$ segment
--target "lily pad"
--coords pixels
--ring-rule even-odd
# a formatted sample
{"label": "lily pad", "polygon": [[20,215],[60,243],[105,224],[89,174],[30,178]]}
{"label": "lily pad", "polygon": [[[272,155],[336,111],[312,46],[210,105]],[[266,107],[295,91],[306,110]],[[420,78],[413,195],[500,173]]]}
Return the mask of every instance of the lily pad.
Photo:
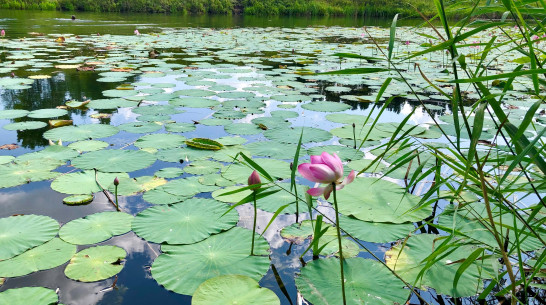
{"label": "lily pad", "polygon": [[93,214],[73,220],[63,225],[59,231],[59,237],[65,241],[76,245],[95,244],[106,240],[114,236],[124,234],[131,230],[131,222],[133,218],[131,215],[120,212],[104,212]]}
{"label": "lily pad", "polygon": [[154,173],[155,176],[162,178],[175,178],[180,176],[184,173],[183,169],[175,167],[166,167],[168,168],[163,168]]}
{"label": "lily pad", "polygon": [[3,126],[4,129],[9,130],[30,130],[39,129],[43,128],[47,126],[47,123],[42,122],[38,121],[26,121],[24,122],[20,122],[7,124]]}
{"label": "lily pad", "polygon": [[123,267],[121,261],[126,257],[126,252],[122,248],[115,246],[94,246],[96,247],[87,248],[77,253],[70,261],[65,270],[65,275],[71,279],[83,282],[93,282],[103,280],[112,277],[121,271]]}
{"label": "lily pad", "polygon": [[13,216],[5,218],[0,218],[0,242],[0,260],[5,260],[11,258],[24,252],[27,250],[42,244],[56,236],[60,225],[53,219],[47,216],[35,215],[22,215],[20,216]]}
{"label": "lily pad", "polygon": [[143,169],[151,165],[156,161],[156,157],[149,153],[143,151],[125,150],[115,150],[112,149],[108,150],[104,150],[89,152],[79,156],[72,160],[72,166],[83,169],[96,169],[103,172],[129,172]]}
{"label": "lily pad", "polygon": [[161,129],[163,125],[152,122],[128,122],[130,123],[125,123],[118,126],[119,129],[127,132],[134,133],[152,133],[157,131]]}
{"label": "lily pad", "polygon": [[22,161],[0,165],[0,183],[0,188],[12,187],[30,182],[41,181],[55,178],[61,174],[57,172],[50,172],[58,166],[60,162],[55,162],[51,159],[46,160],[49,162],[44,162],[44,159],[33,159],[35,160]]}
{"label": "lily pad", "polygon": [[51,108],[53,109],[42,109],[31,111],[27,116],[31,118],[40,119],[45,119],[54,118],[66,115],[68,114],[68,111],[63,109]]}
{"label": "lily pad", "polygon": [[85,141],[80,141],[69,144],[68,147],[78,151],[81,152],[86,152],[100,150],[109,146],[110,145],[106,142],[97,140],[83,140]]}
{"label": "lily pad", "polygon": [[351,217],[340,215],[340,226],[353,237],[367,242],[382,243],[392,242],[405,237],[415,230],[415,226],[411,223],[394,224],[390,223],[368,222]]}
{"label": "lily pad", "polygon": [[[51,188],[58,192],[66,194],[92,194],[101,191],[101,189],[95,179],[95,171],[84,171],[82,172],[78,172],[61,175],[51,183]],[[104,187],[106,187],[113,182],[115,178],[128,177],[128,174],[124,173],[107,173],[97,172],[97,181]]]}
{"label": "lily pad", "polygon": [[296,127],[287,129],[285,128],[272,129],[264,131],[264,136],[269,139],[283,143],[293,144],[297,144],[303,129],[303,134],[302,143],[317,142],[321,142],[330,140],[332,138],[332,134],[325,130],[312,127]]}
{"label": "lily pad", "polygon": [[[278,179],[282,179],[290,177],[291,173],[290,164],[287,162],[279,160],[271,159],[260,158],[260,159],[255,158],[254,161],[270,174],[271,177]],[[242,164],[232,164],[227,166],[222,169],[222,176],[230,180],[240,183],[245,183],[248,179],[253,170],[253,169]]]}
{"label": "lily pad", "polygon": [[158,283],[167,289],[180,294],[192,295],[203,282],[211,278],[221,275],[235,274],[248,276],[255,280],[260,280],[269,268],[270,264],[268,256],[269,246],[263,238],[256,234],[254,250],[255,256],[250,256],[250,247],[252,236],[252,231],[240,227],[236,227],[226,232],[212,236],[198,243],[187,245],[163,245],[161,249],[163,253],[155,260],[152,266],[152,276]]}
{"label": "lily pad", "polygon": [[194,293],[192,300],[192,305],[228,305],[235,304],[248,305],[252,304],[271,305],[280,305],[280,301],[276,294],[269,289],[260,287],[257,281],[249,277],[240,275],[224,275],[209,279],[201,284]]}
{"label": "lily pad", "polygon": [[[344,260],[345,289],[347,298],[347,305],[374,304],[404,304],[409,296],[410,291],[404,288],[405,284],[378,262],[373,260],[360,258],[350,258]],[[338,304],[343,304],[342,300],[340,270],[340,263],[338,259],[334,258],[315,260],[308,263],[301,271],[300,276],[296,278],[296,284],[303,297],[315,305]]]}
{"label": "lily pad", "polygon": [[0,111],[0,119],[14,119],[24,117],[29,113],[29,111],[20,109],[6,109],[8,110],[4,110]]}
{"label": "lily pad", "polygon": [[147,148],[166,149],[179,147],[183,145],[186,138],[180,135],[172,134],[150,134],[141,137],[136,141],[134,145],[142,149]]}
{"label": "lily pad", "polygon": [[53,238],[53,239],[41,245],[31,249],[19,255],[7,260],[0,261],[0,277],[14,277],[23,276],[37,271],[51,269],[66,263],[76,252],[76,246],[65,242],[58,238]]}
{"label": "lily pad", "polygon": [[85,140],[109,137],[115,135],[119,130],[115,127],[110,125],[98,124],[85,124],[87,125],[71,126],[67,126],[54,129],[48,131],[43,134],[44,138],[49,140],[56,141],[60,140],[68,142]]}
{"label": "lily pad", "polygon": [[215,191],[218,187],[213,186],[209,186],[199,183],[199,177],[194,176],[190,177],[181,179],[172,180],[162,187],[163,190],[167,192],[177,196],[181,196],[190,197],[200,193]]}
{"label": "lily pad", "polygon": [[42,287],[25,287],[19,288],[9,289],[5,291],[0,293],[0,304],[19,305],[26,305],[30,304],[37,305],[49,305],[58,303],[58,296],[53,290]]}
{"label": "lily pad", "polygon": [[220,163],[212,161],[211,161],[202,160],[204,161],[197,161],[191,162],[184,168],[184,172],[195,175],[199,175],[210,174],[218,172],[224,166]]}
{"label": "lily pad", "polygon": [[161,205],[177,203],[182,201],[191,197],[191,196],[176,195],[166,192],[163,187],[159,187],[152,190],[145,192],[143,196],[144,200],[153,204]]}
{"label": "lily pad", "polygon": [[84,194],[80,195],[74,195],[66,197],[63,199],[63,203],[69,205],[83,205],[88,204],[92,202],[94,198],[94,196],[89,194]]}
{"label": "lily pad", "polygon": [[330,154],[336,153],[341,160],[343,161],[358,160],[363,158],[364,153],[358,150],[354,149],[350,147],[335,145],[328,145],[326,146],[316,146],[309,149],[308,152],[309,155],[319,155],[323,152],[327,152]]}
{"label": "lily pad", "polygon": [[191,123],[170,123],[165,125],[165,130],[169,132],[172,132],[181,133],[194,131],[196,129],[195,124]]}
{"label": "lily pad", "polygon": [[237,223],[239,217],[237,212],[233,210],[224,215],[228,210],[229,206],[212,199],[198,198],[192,198],[170,206],[155,206],[138,213],[133,223],[133,229],[136,234],[149,241],[157,243],[178,244],[191,244],[203,240],[211,235],[234,227]]}
{"label": "lily pad", "polygon": [[348,105],[343,103],[338,102],[320,101],[316,101],[305,104],[304,103],[301,107],[307,110],[317,111],[322,112],[337,112],[344,111],[352,108]]}

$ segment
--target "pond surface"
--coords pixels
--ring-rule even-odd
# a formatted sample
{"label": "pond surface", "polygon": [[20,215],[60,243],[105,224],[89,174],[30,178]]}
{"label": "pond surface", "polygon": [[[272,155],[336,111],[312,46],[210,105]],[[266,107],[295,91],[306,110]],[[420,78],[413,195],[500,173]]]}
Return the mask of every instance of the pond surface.
{"label": "pond surface", "polygon": [[[394,79],[383,97],[376,93],[389,74],[334,76],[312,74],[318,72],[360,67],[385,67],[384,63],[367,62],[359,59],[339,59],[334,53],[355,53],[376,57],[382,56],[370,37],[386,48],[390,20],[335,18],[329,19],[140,15],[78,13],[74,22],[67,13],[51,12],[0,11],[0,25],[8,34],[1,40],[0,91],[0,145],[15,144],[0,151],[2,164],[13,164],[10,156],[21,162],[57,162],[59,166],[44,171],[51,175],[29,183],[0,183],[0,217],[22,214],[47,215],[62,224],[90,214],[116,210],[100,190],[90,205],[70,206],[62,203],[79,183],[73,175],[81,170],[119,173],[122,186],[129,183],[137,191],[123,190],[118,203],[124,212],[133,215],[163,204],[159,198],[169,198],[173,203],[196,197],[235,203],[243,198],[222,199],[220,188],[246,183],[247,170],[230,168],[231,158],[240,150],[259,163],[265,159],[274,159],[266,167],[280,180],[289,181],[289,166],[303,125],[310,136],[304,140],[301,162],[308,162],[309,156],[325,150],[338,153],[350,168],[360,170],[373,155],[371,149],[385,141],[403,119],[414,110],[408,125],[420,125],[409,134],[423,143],[447,143],[432,126],[433,118],[449,118],[450,110],[443,96],[436,94],[418,75],[410,61],[398,63],[411,76],[410,85],[431,108],[426,112],[402,81]],[[18,287],[41,286],[59,290],[60,302],[66,304],[191,304],[191,296],[168,291],[155,280],[150,267],[161,252],[158,240],[146,241],[131,231],[98,244],[122,247],[128,254],[116,278],[87,283],[66,278],[65,265],[6,280],[0,291]],[[310,241],[295,243],[279,234],[281,229],[295,223],[296,219],[293,211],[278,217],[264,235],[271,249],[270,267],[258,283],[275,292],[283,305],[296,304],[299,297],[294,280],[302,265],[299,258]],[[399,96],[391,102],[379,120],[381,130],[373,132],[361,149],[353,149],[353,141],[359,145],[368,129],[357,129],[356,140],[352,135],[351,123],[362,126],[367,115],[378,110],[373,101],[382,102],[392,96]],[[429,40],[414,33],[414,29],[401,27],[394,55],[402,57]],[[66,127],[49,128],[50,119],[72,120],[73,126],[108,125],[116,127],[101,136],[91,132],[84,136]],[[198,137],[215,139],[224,144],[224,149],[210,153],[185,147],[184,140]],[[448,61],[442,53],[428,55],[426,71],[439,81],[449,79],[441,71]],[[262,232],[277,208],[283,204],[284,197],[265,204],[258,212],[258,232]],[[145,157],[88,157],[95,150],[139,151]],[[252,228],[253,208],[248,204],[237,207],[239,227]],[[392,240],[373,243],[359,240],[381,258],[400,236]],[[413,230],[417,218],[390,215],[385,221],[409,225],[408,233]],[[347,238],[347,246],[357,257],[373,258],[353,241]],[[401,183],[408,169],[394,171],[386,180]],[[86,149],[70,144],[92,138],[99,147]],[[316,209],[334,218],[329,204],[321,198]],[[117,164],[136,164],[134,169],[109,170]],[[67,107],[69,101],[90,102],[82,107]],[[299,220],[308,219],[307,207],[301,205]],[[150,184],[140,184],[131,178],[151,179]],[[102,158],[112,158],[102,169],[98,165]],[[313,186],[309,181],[298,177],[298,184]],[[469,98],[477,98],[471,88],[466,88]],[[51,150],[40,156],[30,154],[45,149]],[[110,179],[103,187],[113,190]],[[312,258],[308,252],[303,258],[308,261]],[[525,95],[514,93],[513,100]],[[60,139],[64,148],[55,147]],[[362,176],[381,176],[370,172]],[[80,244],[78,251],[90,246]],[[511,69],[508,62],[502,69]],[[16,115],[11,110],[22,110]],[[335,254],[335,248],[327,256]]]}

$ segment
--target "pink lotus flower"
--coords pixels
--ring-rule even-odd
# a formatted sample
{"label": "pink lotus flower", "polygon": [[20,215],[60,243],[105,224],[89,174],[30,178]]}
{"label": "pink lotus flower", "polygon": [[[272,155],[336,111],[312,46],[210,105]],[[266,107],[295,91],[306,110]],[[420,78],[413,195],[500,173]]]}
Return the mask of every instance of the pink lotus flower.
{"label": "pink lotus flower", "polygon": [[140,35],[140,31],[139,33],[138,29],[135,29],[134,34],[136,35]]}
{"label": "pink lotus flower", "polygon": [[333,185],[336,184],[336,190],[341,190],[346,185],[352,182],[357,174],[353,169],[350,174],[343,180],[343,164],[339,157],[334,152],[333,156],[324,151],[320,156],[311,156],[311,163],[304,163],[299,165],[298,168],[299,173],[305,178],[314,182],[328,184],[326,187],[317,187],[309,189],[307,193],[316,197],[324,195],[325,200],[329,198],[330,194],[333,190]]}
{"label": "pink lotus flower", "polygon": [[405,42],[405,45],[410,45],[410,41],[409,40]]}
{"label": "pink lotus flower", "polygon": [[4,35],[6,34],[4,29],[3,28],[0,32],[0,36],[2,37],[6,36]]}
{"label": "pink lotus flower", "polygon": [[[255,169],[249,177],[248,180],[248,186],[257,185],[261,184],[261,180],[259,175]],[[252,189],[256,189],[260,187],[258,186],[254,188]]]}

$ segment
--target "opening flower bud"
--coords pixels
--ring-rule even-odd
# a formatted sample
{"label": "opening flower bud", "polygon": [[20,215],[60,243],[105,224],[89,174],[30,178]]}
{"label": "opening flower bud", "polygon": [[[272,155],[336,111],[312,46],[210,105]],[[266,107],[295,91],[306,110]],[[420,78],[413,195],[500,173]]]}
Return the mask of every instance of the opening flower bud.
{"label": "opening flower bud", "polygon": [[[259,175],[255,169],[249,177],[248,180],[248,186],[257,185],[261,184],[261,180]],[[260,187],[258,186],[254,188],[252,189],[256,189]]]}

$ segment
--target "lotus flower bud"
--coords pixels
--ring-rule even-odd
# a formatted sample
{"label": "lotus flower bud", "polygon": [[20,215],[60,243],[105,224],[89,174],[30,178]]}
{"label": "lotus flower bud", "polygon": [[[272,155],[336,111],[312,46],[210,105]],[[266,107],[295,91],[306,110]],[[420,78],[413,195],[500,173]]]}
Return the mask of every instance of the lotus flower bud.
{"label": "lotus flower bud", "polygon": [[135,29],[134,34],[136,35],[140,35],[140,31],[139,33],[138,29]]}
{"label": "lotus flower bud", "polygon": [[3,28],[0,32],[0,36],[2,37],[6,36],[4,35],[6,34],[4,29]]}
{"label": "lotus flower bud", "polygon": [[[261,184],[261,180],[259,175],[255,169],[249,177],[248,180],[248,184],[249,186],[254,185]],[[255,188],[252,189],[260,188],[259,187],[259,186]]]}
{"label": "lotus flower bud", "polygon": [[119,185],[119,180],[116,176],[114,180],[114,185],[117,186]]}

